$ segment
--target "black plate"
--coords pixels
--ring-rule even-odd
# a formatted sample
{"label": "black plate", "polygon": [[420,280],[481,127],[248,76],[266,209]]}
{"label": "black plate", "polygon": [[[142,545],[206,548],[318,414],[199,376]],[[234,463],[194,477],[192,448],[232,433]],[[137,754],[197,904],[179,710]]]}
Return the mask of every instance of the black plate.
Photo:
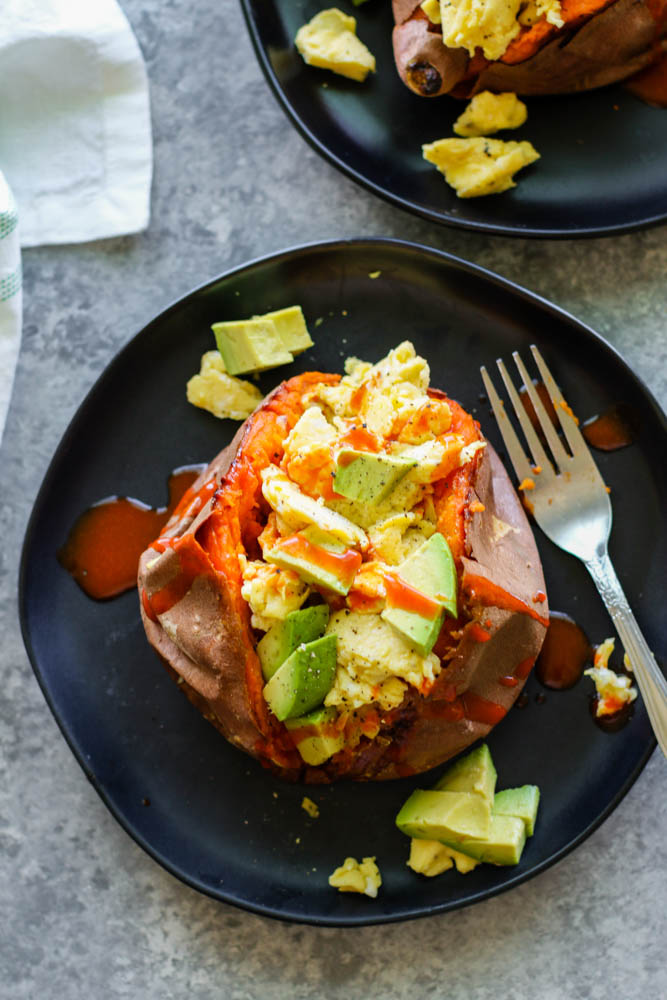
{"label": "black plate", "polygon": [[[513,710],[488,739],[503,787],[537,782],[544,794],[538,826],[517,869],[482,866],[466,877],[451,872],[429,881],[406,869],[408,842],[392,824],[399,807],[413,788],[430,784],[434,776],[388,783],[309,788],[284,784],[224,741],[182,695],[145,641],[134,592],[103,604],[88,600],[57,562],[56,553],[76,517],[92,503],[115,492],[163,504],[167,474],[181,464],[209,460],[231,437],[236,428],[186,404],[184,384],[212,343],[210,323],[221,318],[239,318],[297,302],[303,306],[317,345],[291,366],[263,377],[266,391],[280,378],[305,369],[339,370],[348,353],[375,360],[406,337],[430,360],[433,384],[445,388],[478,415],[494,443],[499,444],[494,421],[480,401],[479,366],[536,340],[575,409],[584,418],[621,399],[633,406],[643,426],[635,446],[600,457],[600,467],[612,490],[616,523],[611,549],[620,577],[649,642],[659,659],[667,650],[663,587],[667,548],[664,512],[667,472],[655,456],[666,453],[666,420],[651,396],[609,345],[565,313],[490,273],[431,249],[388,241],[354,241],[299,248],[241,267],[199,288],[157,317],[118,354],[84,401],[58,448],[35,505],[24,546],[21,579],[21,617],[26,646],[47,700],[81,766],[120,823],[158,861],[187,883],[217,898],[269,915],[316,923],[348,925],[399,920],[458,907],[510,888],[554,862],[589,834],[622,798],[643,767],[654,745],[642,703],[627,726],[615,735],[602,733],[589,716],[590,681],[537,703],[538,682],[528,681],[529,706]],[[596,642],[611,634],[611,624],[583,567],[539,536],[552,607],[572,613]],[[376,855],[385,881],[378,900],[339,894],[328,887],[327,876],[346,856]],[[312,821],[301,807],[304,790],[320,807],[320,818]]]}
{"label": "black plate", "polygon": [[304,138],[334,165],[366,187],[403,208],[437,222],[490,233],[530,237],[570,237],[614,234],[667,220],[667,112],[646,105],[618,86],[574,96],[526,99],[529,114],[527,123],[509,137],[530,140],[541,155],[540,161],[519,174],[517,188],[501,195],[474,199],[458,199],[435,168],[421,158],[421,144],[453,135],[451,126],[462,110],[462,103],[451,98],[419,99],[402,84],[395,70],[391,41],[393,21],[389,0],[373,0],[359,8],[343,4],[358,20],[358,34],[376,56],[378,71],[362,84],[305,65],[292,43],[299,27],[323,7],[320,0],[241,0],[259,62],[280,103]]}

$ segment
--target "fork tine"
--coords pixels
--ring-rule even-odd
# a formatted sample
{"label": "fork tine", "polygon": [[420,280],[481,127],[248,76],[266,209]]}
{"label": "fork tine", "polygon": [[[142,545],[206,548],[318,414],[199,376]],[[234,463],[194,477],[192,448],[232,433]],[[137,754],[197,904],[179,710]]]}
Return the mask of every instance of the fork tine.
{"label": "fork tine", "polygon": [[552,464],[535,431],[524,406],[516,390],[509,374],[502,360],[497,358],[497,364],[518,420],[524,433],[533,457],[534,465],[540,467],[543,474],[553,474]]}
{"label": "fork tine", "polygon": [[512,355],[534,409],[536,415],[556,463],[560,469],[564,469],[569,458],[558,436],[550,418],[536,390],[532,380],[518,352],[514,351]]}
{"label": "fork tine", "polygon": [[569,407],[566,403],[558,386],[536,345],[531,345],[531,350],[544,384],[553,403],[562,428],[573,454],[578,457],[591,455],[585,440]]}
{"label": "fork tine", "polygon": [[498,395],[485,367],[481,366],[480,370],[482,378],[494,415],[502,436],[503,440],[516,474],[520,481],[531,477],[532,473],[531,467],[520,443],[518,437],[506,412],[503,403]]}

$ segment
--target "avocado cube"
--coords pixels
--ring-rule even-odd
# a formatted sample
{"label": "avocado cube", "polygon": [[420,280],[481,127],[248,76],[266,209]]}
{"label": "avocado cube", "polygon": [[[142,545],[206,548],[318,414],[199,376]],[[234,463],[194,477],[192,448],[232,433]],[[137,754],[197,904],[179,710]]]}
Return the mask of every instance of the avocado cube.
{"label": "avocado cube", "polygon": [[448,834],[440,838],[442,842],[478,861],[501,865],[515,865],[519,863],[526,839],[526,826],[522,820],[512,816],[496,815],[492,811],[488,835],[480,839],[455,837]]}
{"label": "avocado cube", "polygon": [[297,305],[266,313],[254,319],[272,320],[285,349],[295,356],[313,345],[313,342],[309,334],[301,306]]}
{"label": "avocado cube", "polygon": [[490,808],[495,809],[494,795],[497,775],[487,744],[481,744],[451,765],[434,786],[434,790],[442,790],[468,792],[472,792],[482,795],[488,803]]}
{"label": "avocado cube", "polygon": [[360,451],[350,448],[343,448],[337,454],[333,488],[336,493],[349,499],[371,504],[378,504],[389,495],[401,479],[415,466],[416,462],[388,455]]}
{"label": "avocado cube", "polygon": [[381,612],[381,616],[399,631],[415,650],[425,657],[429,655],[438,637],[444,622],[444,613],[439,614],[435,619],[428,619],[414,612],[398,608],[386,608]]}
{"label": "avocado cube", "polygon": [[488,834],[490,827],[490,808],[483,796],[472,793],[431,790],[417,790],[410,796],[401,809],[396,819],[396,824],[401,831],[411,837],[429,840],[438,840],[444,843],[454,840],[482,839]]}
{"label": "avocado cube", "polygon": [[325,603],[291,612],[281,621],[272,626],[258,643],[257,650],[265,681],[269,680],[279,667],[300,644],[311,642],[323,635],[329,618],[329,607]]}
{"label": "avocado cube", "polygon": [[262,318],[239,321],[219,322],[212,326],[218,349],[223,359],[226,370],[230,375],[234,375],[267,369],[293,361],[293,355],[286,349],[273,321]]}
{"label": "avocado cube", "polygon": [[333,725],[337,717],[336,709],[329,708],[321,708],[299,717],[285,720],[285,726],[291,731],[298,751],[305,763],[314,766],[319,766],[344,747],[344,737],[341,731],[336,730]]}
{"label": "avocado cube", "polygon": [[408,584],[442,606],[443,612],[434,618],[425,616],[415,611],[395,606],[387,606],[382,612],[382,617],[389,622],[424,656],[428,655],[436,641],[444,620],[445,610],[455,617],[457,613],[457,580],[455,563],[448,545],[442,533],[436,532],[396,568],[398,575]]}
{"label": "avocado cube", "polygon": [[540,794],[539,787],[534,785],[525,785],[515,788],[511,788],[496,793],[493,806],[493,813],[497,815],[510,816],[521,819],[525,825],[527,837],[533,835],[539,803]]}
{"label": "avocado cube", "polygon": [[280,721],[304,715],[321,704],[333,683],[336,670],[337,639],[335,635],[327,635],[309,643],[301,644],[283,663],[276,671],[263,689],[264,697],[271,710]]}
{"label": "avocado cube", "polygon": [[305,543],[300,552],[298,545],[291,547],[283,546],[279,543],[264,553],[266,561],[294,571],[306,582],[320,586],[344,596],[348,593],[362,560],[360,554],[322,532],[315,526],[310,526],[290,538],[301,538]]}

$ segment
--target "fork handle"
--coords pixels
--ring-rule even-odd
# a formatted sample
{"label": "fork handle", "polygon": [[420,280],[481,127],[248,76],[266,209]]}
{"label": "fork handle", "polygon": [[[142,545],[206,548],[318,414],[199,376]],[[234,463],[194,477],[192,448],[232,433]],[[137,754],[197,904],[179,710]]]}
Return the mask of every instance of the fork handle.
{"label": "fork handle", "polygon": [[585,563],[605,604],[631,663],[655,735],[663,753],[667,758],[667,682],[654,658],[631,610],[606,549]]}

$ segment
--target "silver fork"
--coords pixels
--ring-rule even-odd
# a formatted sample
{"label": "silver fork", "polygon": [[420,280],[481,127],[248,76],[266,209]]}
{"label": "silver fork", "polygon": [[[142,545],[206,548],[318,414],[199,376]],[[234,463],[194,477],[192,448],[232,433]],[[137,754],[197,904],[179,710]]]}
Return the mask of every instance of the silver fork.
{"label": "silver fork", "polygon": [[612,523],[612,507],[607,489],[573,415],[537,347],[531,344],[531,350],[545,386],[552,401],[571,454],[565,448],[518,353],[512,355],[553,457],[553,464],[535,430],[502,360],[498,359],[497,364],[511,402],[532,454],[533,464],[527,457],[485,367],[481,367],[481,375],[507,450],[519,480],[533,480],[534,488],[529,491],[529,506],[538,525],[557,546],[582,560],[590,573],[611,617],[634,671],[655,735],[663,752],[667,757],[667,683],[642,634],[627,601],[608,554],[607,545]]}

